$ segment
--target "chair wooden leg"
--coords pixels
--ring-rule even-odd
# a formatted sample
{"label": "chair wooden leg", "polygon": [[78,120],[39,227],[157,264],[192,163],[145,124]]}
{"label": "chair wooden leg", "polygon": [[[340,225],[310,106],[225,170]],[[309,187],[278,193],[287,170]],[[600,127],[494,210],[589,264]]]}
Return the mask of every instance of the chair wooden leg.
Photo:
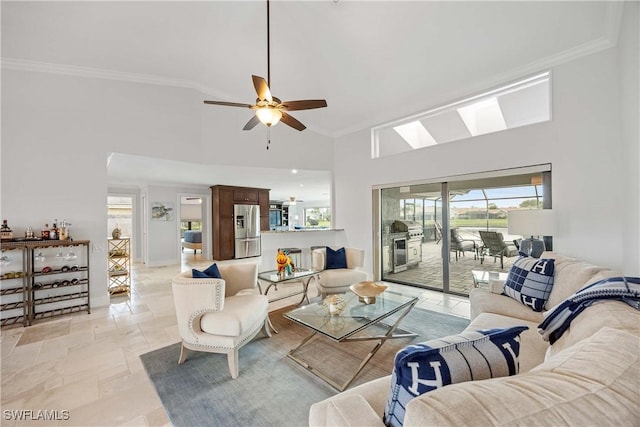
{"label": "chair wooden leg", "polygon": [[232,379],[236,379],[237,378],[239,374],[238,365],[238,350],[236,349],[228,352],[227,356],[228,358],[228,364]]}
{"label": "chair wooden leg", "polygon": [[188,349],[183,345],[185,344],[181,344],[181,350],[178,362],[178,364],[182,364],[185,360],[187,356]]}

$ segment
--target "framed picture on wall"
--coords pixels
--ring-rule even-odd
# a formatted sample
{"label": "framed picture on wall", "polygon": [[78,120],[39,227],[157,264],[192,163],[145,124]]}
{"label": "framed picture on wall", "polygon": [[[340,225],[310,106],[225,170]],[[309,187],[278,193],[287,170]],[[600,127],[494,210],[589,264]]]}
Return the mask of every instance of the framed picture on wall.
{"label": "framed picture on wall", "polygon": [[151,219],[158,221],[171,221],[174,215],[174,211],[173,204],[169,202],[153,202],[151,212]]}

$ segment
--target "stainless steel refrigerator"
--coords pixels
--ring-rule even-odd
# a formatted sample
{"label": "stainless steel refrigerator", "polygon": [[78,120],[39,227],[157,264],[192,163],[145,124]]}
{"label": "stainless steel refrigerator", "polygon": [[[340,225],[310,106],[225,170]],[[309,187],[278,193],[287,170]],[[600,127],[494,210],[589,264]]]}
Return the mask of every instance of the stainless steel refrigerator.
{"label": "stainless steel refrigerator", "polygon": [[261,254],[260,219],[260,211],[258,205],[234,205],[235,235],[235,259],[260,256]]}

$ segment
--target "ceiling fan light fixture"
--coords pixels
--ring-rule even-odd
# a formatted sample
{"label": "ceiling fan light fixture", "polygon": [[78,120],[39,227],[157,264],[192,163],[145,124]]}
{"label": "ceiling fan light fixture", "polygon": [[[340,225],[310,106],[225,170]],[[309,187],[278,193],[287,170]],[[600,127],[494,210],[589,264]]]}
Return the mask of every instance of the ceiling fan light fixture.
{"label": "ceiling fan light fixture", "polygon": [[282,117],[282,112],[276,108],[268,107],[264,107],[256,110],[256,115],[260,121],[260,122],[269,127],[275,125],[279,122]]}

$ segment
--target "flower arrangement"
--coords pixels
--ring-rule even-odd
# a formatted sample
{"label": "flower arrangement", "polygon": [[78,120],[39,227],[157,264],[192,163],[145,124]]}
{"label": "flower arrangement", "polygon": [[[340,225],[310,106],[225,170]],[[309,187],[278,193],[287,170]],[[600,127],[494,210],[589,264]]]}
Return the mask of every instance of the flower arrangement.
{"label": "flower arrangement", "polygon": [[278,249],[276,257],[277,269],[278,273],[283,274],[290,275],[294,270],[294,266],[287,252]]}

